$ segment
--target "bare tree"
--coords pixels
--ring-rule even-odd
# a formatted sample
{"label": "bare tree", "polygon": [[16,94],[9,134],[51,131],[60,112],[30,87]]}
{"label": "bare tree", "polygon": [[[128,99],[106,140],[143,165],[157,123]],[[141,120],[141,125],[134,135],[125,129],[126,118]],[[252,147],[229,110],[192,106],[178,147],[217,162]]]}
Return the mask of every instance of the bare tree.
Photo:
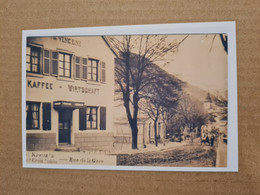
{"label": "bare tree", "polygon": [[227,54],[228,52],[228,38],[226,34],[221,34],[219,35],[223,46],[225,51],[226,51]]}
{"label": "bare tree", "polygon": [[[227,34],[219,34],[220,39],[226,53],[228,53],[228,38]],[[218,34],[215,34],[212,39],[210,51],[212,50],[213,44],[217,35]]]}
{"label": "bare tree", "polygon": [[203,112],[203,106],[201,105],[200,107],[200,103],[193,100],[191,98],[188,94],[184,93],[183,93],[180,100],[178,105],[177,112],[172,119],[171,124],[172,126],[172,130],[176,131],[177,133],[181,133],[181,129],[183,129],[186,127],[188,127],[190,131],[194,130],[196,128],[200,129],[203,124],[205,124],[207,116]]}
{"label": "bare tree", "polygon": [[217,107],[218,106],[220,109],[219,113],[218,111],[217,114],[221,116],[221,120],[225,121],[227,120],[228,112],[228,102],[226,98],[219,96],[214,96],[213,99],[213,101]]}
{"label": "bare tree", "polygon": [[169,110],[173,110],[177,107],[182,88],[183,82],[174,76],[169,74],[161,69],[155,65],[151,65],[147,71],[148,75],[152,75],[156,76],[152,80],[150,79],[149,85],[145,88],[142,94],[144,98],[141,102],[140,109],[145,112],[154,123],[155,146],[158,146],[157,125],[159,117],[163,120],[164,124],[167,124],[166,118]]}
{"label": "bare tree", "polygon": [[145,77],[145,72],[150,65],[159,61],[162,61],[165,55],[170,52],[174,52],[178,47],[187,37],[187,35],[181,42],[168,42],[167,36],[158,35],[154,35],[126,36],[128,35],[119,37],[111,36],[105,37],[116,52],[118,56],[116,60],[115,75],[115,81],[118,86],[119,90],[115,91],[120,93],[123,101],[127,117],[131,128],[132,134],[132,149],[137,149],[137,142],[138,128],[137,124],[139,108],[139,102],[142,97],[140,95],[143,90],[149,83],[150,77]]}

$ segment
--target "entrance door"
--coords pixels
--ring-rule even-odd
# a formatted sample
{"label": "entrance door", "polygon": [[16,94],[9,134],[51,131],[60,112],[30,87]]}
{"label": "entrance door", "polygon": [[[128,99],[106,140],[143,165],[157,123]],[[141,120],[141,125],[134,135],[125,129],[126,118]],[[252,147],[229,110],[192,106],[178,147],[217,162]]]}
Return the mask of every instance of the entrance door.
{"label": "entrance door", "polygon": [[70,144],[71,142],[71,129],[72,113],[72,109],[68,109],[68,108],[66,109],[60,109],[59,112],[59,143],[65,143]]}

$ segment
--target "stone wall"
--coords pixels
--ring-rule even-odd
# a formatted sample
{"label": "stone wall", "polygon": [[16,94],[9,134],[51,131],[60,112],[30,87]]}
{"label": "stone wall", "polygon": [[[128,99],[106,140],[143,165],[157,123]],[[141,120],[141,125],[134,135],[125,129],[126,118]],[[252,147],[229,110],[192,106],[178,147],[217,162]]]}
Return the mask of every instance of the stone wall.
{"label": "stone wall", "polygon": [[80,149],[80,151],[87,151],[96,150],[109,151],[113,149],[114,139],[113,132],[102,132],[98,131],[100,132],[89,132],[75,133],[75,147]]}
{"label": "stone wall", "polygon": [[29,151],[37,151],[50,150],[54,150],[56,147],[56,134],[54,133],[27,133],[26,136],[26,150]]}

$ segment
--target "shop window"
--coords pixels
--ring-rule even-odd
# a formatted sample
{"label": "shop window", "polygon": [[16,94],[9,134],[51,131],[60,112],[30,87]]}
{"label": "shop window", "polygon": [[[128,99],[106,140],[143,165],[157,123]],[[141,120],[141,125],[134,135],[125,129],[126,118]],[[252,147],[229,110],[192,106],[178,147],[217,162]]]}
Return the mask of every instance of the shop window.
{"label": "shop window", "polygon": [[42,105],[43,111],[43,130],[51,130],[51,103],[43,103],[43,107]]}
{"label": "shop window", "polygon": [[38,73],[39,75],[40,71],[40,55],[41,49],[37,47],[31,46],[27,46],[26,51],[26,71],[29,72],[34,73]]}
{"label": "shop window", "polygon": [[87,126],[87,129],[97,129],[97,112],[98,108],[96,107],[87,107],[86,118],[87,124],[86,128]]}
{"label": "shop window", "polygon": [[93,59],[89,59],[89,65],[88,76],[88,80],[93,81],[98,81],[98,60]]}
{"label": "shop window", "polygon": [[71,55],[69,54],[63,53],[59,53],[58,56],[59,62],[58,66],[59,68],[58,73],[59,71],[59,76],[64,77],[71,78]]}
{"label": "shop window", "polygon": [[26,102],[26,129],[39,129],[39,124],[40,108],[40,103],[38,102]]}

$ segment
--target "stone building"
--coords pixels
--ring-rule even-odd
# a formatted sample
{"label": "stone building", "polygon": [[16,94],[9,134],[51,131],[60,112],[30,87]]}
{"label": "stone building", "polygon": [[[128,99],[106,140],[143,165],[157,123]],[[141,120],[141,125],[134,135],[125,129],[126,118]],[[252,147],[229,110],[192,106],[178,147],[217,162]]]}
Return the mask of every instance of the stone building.
{"label": "stone building", "polygon": [[204,102],[204,112],[207,113],[212,113],[213,111],[213,103],[211,98],[210,93],[208,93],[206,98]]}
{"label": "stone building", "polygon": [[[125,117],[115,118],[114,119],[114,125],[115,141],[114,146],[116,150],[120,150],[127,149],[131,148],[132,139],[132,135],[130,126],[126,116]],[[138,122],[138,148],[142,148],[145,147],[150,144],[154,145],[156,143],[155,142],[154,121],[148,118],[141,118],[141,116]],[[166,131],[165,126],[162,120],[160,118],[157,123],[157,139],[159,143],[162,143],[166,137]],[[123,112],[121,112],[123,116],[124,116]]]}
{"label": "stone building", "polygon": [[114,61],[115,55],[104,38],[100,37],[27,37],[26,58],[26,114],[26,145],[27,151],[40,150],[61,150],[65,148],[74,150],[110,150],[113,146],[114,137],[113,126],[113,109],[114,87]]}

